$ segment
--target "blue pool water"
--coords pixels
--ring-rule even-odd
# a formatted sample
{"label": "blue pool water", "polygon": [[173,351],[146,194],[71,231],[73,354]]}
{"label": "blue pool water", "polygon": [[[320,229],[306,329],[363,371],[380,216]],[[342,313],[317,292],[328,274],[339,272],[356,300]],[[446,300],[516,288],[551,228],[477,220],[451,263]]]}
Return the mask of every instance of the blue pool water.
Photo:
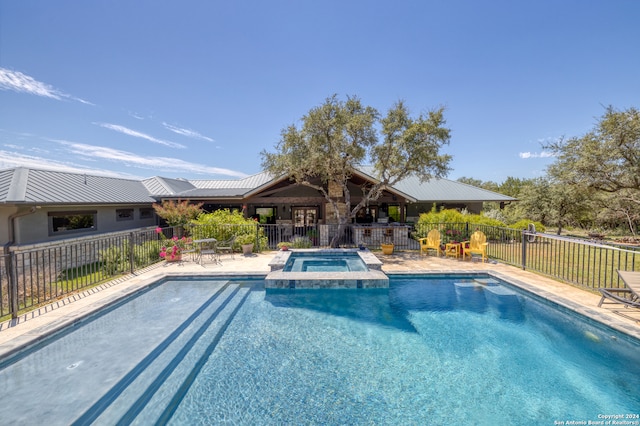
{"label": "blue pool water", "polygon": [[355,272],[368,270],[367,266],[357,252],[349,252],[341,251],[336,253],[311,251],[313,252],[291,252],[290,256],[282,271],[287,272]]}
{"label": "blue pool water", "polygon": [[5,423],[28,424],[46,418],[48,424],[114,424],[118,422],[145,424],[484,424],[551,424],[555,421],[596,421],[599,415],[640,413],[640,342],[564,312],[491,280],[460,277],[392,277],[390,289],[317,290],[264,290],[259,281],[191,280],[169,280],[127,302],[18,358],[0,362],[0,417]]}

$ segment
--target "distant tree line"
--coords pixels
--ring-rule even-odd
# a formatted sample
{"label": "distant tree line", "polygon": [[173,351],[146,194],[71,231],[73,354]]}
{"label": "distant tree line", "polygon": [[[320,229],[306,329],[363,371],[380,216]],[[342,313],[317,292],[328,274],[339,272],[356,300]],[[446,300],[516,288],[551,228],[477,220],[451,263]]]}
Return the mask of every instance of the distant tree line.
{"label": "distant tree line", "polygon": [[526,217],[557,229],[558,234],[568,228],[578,228],[588,231],[615,234],[632,234],[635,238],[640,220],[640,112],[634,108],[621,111],[608,107],[593,129],[583,136],[559,140],[542,146],[554,155],[555,161],[548,167],[544,176],[533,179],[522,179],[509,177],[501,184],[490,181],[485,182],[463,176],[458,181],[514,197],[520,200],[501,210],[490,202],[484,207],[488,215],[500,215],[502,220],[508,223],[515,222],[520,218]]}

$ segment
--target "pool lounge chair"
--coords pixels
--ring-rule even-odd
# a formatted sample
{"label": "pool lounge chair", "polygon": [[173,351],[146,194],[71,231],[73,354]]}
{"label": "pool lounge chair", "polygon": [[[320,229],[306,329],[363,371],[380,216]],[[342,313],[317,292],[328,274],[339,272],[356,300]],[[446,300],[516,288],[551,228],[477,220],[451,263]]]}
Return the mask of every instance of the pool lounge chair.
{"label": "pool lounge chair", "polygon": [[625,284],[627,288],[603,288],[599,289],[602,296],[598,306],[599,308],[604,302],[606,298],[622,304],[626,307],[631,307],[640,308],[640,272],[624,271],[617,270],[619,276]]}

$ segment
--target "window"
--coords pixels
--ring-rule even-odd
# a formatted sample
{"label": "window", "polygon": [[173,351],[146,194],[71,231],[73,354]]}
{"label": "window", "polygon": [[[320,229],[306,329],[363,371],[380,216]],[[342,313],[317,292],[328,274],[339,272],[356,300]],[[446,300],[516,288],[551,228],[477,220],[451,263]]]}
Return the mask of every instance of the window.
{"label": "window", "polygon": [[400,222],[401,216],[400,206],[398,205],[389,205],[388,208],[388,217],[394,220],[391,221]]}
{"label": "window", "polygon": [[276,211],[275,207],[259,207],[255,209],[257,217],[259,215],[259,223],[264,224],[275,223]]}
{"label": "window", "polygon": [[132,209],[116,209],[116,220],[119,221],[133,220],[134,218],[134,210]]}
{"label": "window", "polygon": [[154,209],[152,208],[140,208],[140,219],[152,219],[154,216]]}
{"label": "window", "polygon": [[52,212],[48,213],[50,234],[54,234],[70,232],[92,231],[96,229],[96,221],[97,211],[76,211],[74,212]]}

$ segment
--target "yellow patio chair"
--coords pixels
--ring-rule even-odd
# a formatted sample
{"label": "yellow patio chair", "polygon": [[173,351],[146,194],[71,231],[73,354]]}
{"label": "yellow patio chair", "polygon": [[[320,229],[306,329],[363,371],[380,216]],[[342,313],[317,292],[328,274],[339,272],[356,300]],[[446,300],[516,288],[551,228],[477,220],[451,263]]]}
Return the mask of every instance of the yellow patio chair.
{"label": "yellow patio chair", "polygon": [[464,259],[467,255],[471,259],[473,254],[481,255],[483,263],[487,260],[487,253],[486,253],[488,244],[484,233],[480,231],[475,231],[471,236],[470,240],[462,242],[463,254]]}
{"label": "yellow patio chair", "polygon": [[418,239],[420,246],[420,253],[428,255],[430,250],[435,250],[437,255],[439,256],[441,252],[441,247],[440,249],[441,241],[441,233],[436,229],[432,229],[428,234],[426,238],[422,238]]}

